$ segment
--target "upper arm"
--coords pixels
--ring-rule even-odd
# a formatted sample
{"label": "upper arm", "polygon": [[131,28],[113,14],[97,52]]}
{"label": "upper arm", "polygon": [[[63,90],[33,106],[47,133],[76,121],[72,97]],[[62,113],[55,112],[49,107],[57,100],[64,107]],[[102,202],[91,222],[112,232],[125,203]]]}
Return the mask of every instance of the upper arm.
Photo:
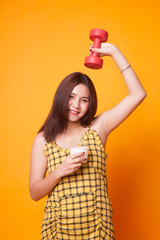
{"label": "upper arm", "polygon": [[33,144],[31,152],[31,156],[30,171],[30,177],[29,184],[30,186],[35,182],[39,180],[44,178],[46,173],[47,167],[47,158],[44,151],[45,141],[44,137],[43,137],[42,133],[39,133],[35,138]]}
{"label": "upper arm", "polygon": [[139,97],[140,98],[136,97],[136,98],[132,95],[129,94],[129,95],[124,98],[120,103],[113,108],[103,113],[96,118],[95,122],[98,127],[99,125],[99,134],[101,135],[102,139],[106,139],[109,134],[110,133],[124,121],[137,107],[143,100],[145,98]]}

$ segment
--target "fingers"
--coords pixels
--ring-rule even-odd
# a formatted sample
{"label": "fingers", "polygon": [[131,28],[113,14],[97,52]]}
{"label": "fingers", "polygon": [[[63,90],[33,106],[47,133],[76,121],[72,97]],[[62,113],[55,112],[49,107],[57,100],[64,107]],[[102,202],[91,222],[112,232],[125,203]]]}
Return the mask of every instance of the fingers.
{"label": "fingers", "polygon": [[100,54],[101,54],[105,51],[103,49],[99,48],[93,48],[92,51],[93,52]]}
{"label": "fingers", "polygon": [[69,170],[70,174],[78,170],[82,165],[82,163],[86,160],[83,158],[77,157],[79,158],[75,158],[73,159],[71,158],[68,165]]}
{"label": "fingers", "polygon": [[78,163],[74,165],[73,172],[74,172],[79,169],[82,165],[82,163]]}
{"label": "fingers", "polygon": [[81,167],[83,162],[86,162],[86,158],[85,157],[84,152],[79,152],[81,153],[76,153],[68,156],[61,164],[60,166],[61,168],[62,176],[66,176],[71,174],[73,173]]}
{"label": "fingers", "polygon": [[81,153],[77,153],[70,155],[71,160],[73,164],[82,163],[86,161],[86,157],[85,159],[84,154],[86,153],[82,152]]}
{"label": "fingers", "polygon": [[80,157],[72,159],[71,160],[73,164],[82,163],[86,161],[86,158],[84,157]]}
{"label": "fingers", "polygon": [[91,55],[93,51],[93,43],[90,47],[89,51],[89,55]]}
{"label": "fingers", "polygon": [[74,159],[78,157],[82,156],[86,153],[82,152],[78,152],[80,153],[75,153],[71,155],[70,155],[72,159]]}
{"label": "fingers", "polygon": [[93,54],[91,53],[97,53],[101,58],[101,56],[105,56],[109,55],[110,57],[113,47],[113,45],[108,43],[101,43],[101,47],[99,48],[94,48],[92,43],[91,47],[90,45],[89,51],[89,55]]}
{"label": "fingers", "polygon": [[100,48],[94,48],[92,44],[89,50],[89,55],[91,56],[92,53],[98,53],[99,56],[102,56],[103,54],[103,50]]}

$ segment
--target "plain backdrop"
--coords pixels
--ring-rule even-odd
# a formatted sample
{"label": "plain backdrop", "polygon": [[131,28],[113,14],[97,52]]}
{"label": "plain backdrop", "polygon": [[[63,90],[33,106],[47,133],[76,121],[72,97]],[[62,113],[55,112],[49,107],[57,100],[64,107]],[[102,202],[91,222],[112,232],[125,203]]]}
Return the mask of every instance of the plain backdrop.
{"label": "plain backdrop", "polygon": [[46,198],[35,203],[30,197],[28,185],[29,180],[30,154],[33,140],[49,112],[56,89],[62,79],[71,72],[80,71],[90,76],[96,86],[98,98],[98,114],[115,106],[127,93],[123,79],[113,60],[109,57],[105,57],[102,70],[94,70],[84,67],[84,60],[87,55],[92,42],[89,38],[89,33],[92,28],[102,28],[109,33],[108,42],[115,44],[126,57],[138,75],[148,94],[145,100],[128,119],[111,134],[108,140],[106,150],[108,155],[107,162],[107,175],[110,197],[113,207],[113,217],[117,240],[155,240],[160,239],[159,223],[160,215],[160,195],[159,191],[160,179],[160,167],[159,140],[160,130],[159,126],[160,120],[160,100],[159,96],[160,84],[160,35],[159,30],[160,14],[160,4],[158,0],[147,1],[137,0],[131,2],[115,0],[111,1],[101,0],[97,1],[83,0],[79,1],[29,0],[0,1],[0,119],[1,123],[0,140],[0,194],[0,217],[1,239],[6,240],[36,240],[40,239],[41,224],[43,217],[43,211]]}

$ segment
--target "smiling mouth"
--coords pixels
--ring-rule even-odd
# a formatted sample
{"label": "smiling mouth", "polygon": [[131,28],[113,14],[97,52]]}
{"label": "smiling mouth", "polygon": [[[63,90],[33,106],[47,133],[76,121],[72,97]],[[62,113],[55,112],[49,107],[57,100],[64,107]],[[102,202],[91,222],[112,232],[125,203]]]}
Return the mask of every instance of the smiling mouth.
{"label": "smiling mouth", "polygon": [[80,113],[77,111],[73,110],[69,110],[69,112],[73,115],[78,115]]}

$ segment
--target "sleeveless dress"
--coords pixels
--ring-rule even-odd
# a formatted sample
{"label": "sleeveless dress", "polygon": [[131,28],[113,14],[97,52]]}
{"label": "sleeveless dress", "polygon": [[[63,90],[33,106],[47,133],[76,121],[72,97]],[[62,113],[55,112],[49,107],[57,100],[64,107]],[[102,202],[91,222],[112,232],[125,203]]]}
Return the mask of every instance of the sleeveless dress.
{"label": "sleeveless dress", "polygon": [[[63,177],[49,195],[44,209],[45,213],[41,228],[41,240],[55,239],[56,240],[89,240],[93,239],[100,240],[114,240],[114,228],[112,220],[112,208],[108,194],[108,190],[106,176],[106,156],[105,150],[99,136],[95,130],[89,128],[80,141],[78,145],[87,142],[88,146],[88,155],[87,162],[82,164],[81,168],[71,175]],[[48,173],[50,173],[63,162],[70,153],[70,150],[59,146],[53,140],[53,142],[45,144],[45,151],[48,161]]]}

